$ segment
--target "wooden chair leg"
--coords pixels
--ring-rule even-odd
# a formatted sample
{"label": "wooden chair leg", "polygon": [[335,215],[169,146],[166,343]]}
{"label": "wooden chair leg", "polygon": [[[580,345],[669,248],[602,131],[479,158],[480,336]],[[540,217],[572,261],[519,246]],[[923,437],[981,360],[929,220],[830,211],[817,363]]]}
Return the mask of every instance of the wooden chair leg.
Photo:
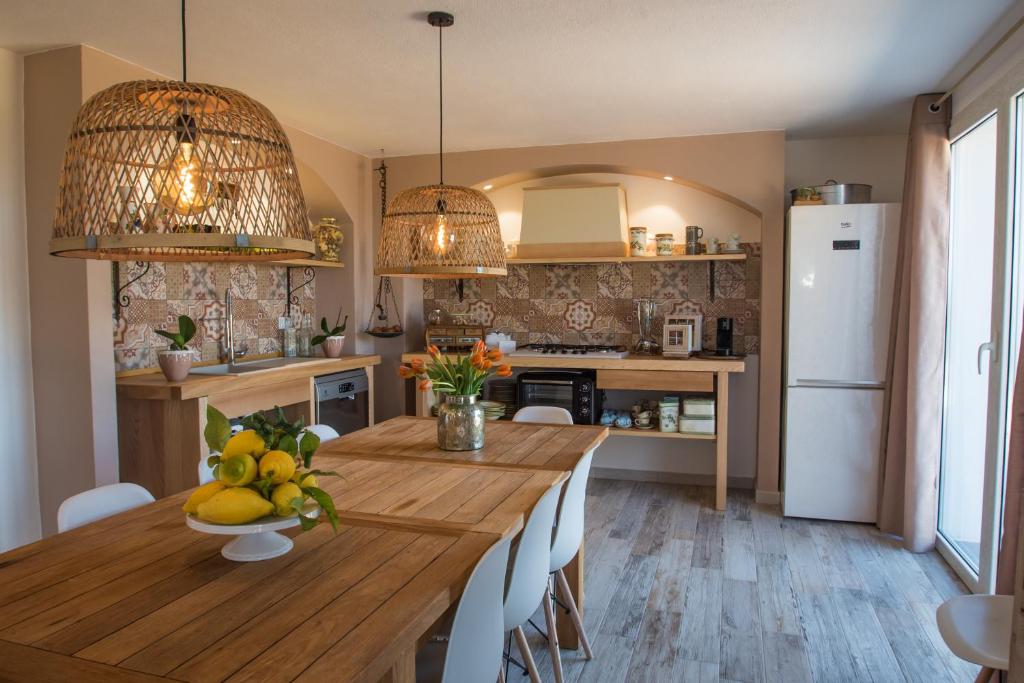
{"label": "wooden chair leg", "polygon": [[504,661],[499,669],[498,680],[499,683],[506,683],[505,670],[504,665]]}
{"label": "wooden chair leg", "polygon": [[553,578],[549,576],[548,583],[548,587],[543,600],[543,604],[547,633],[549,654],[552,661],[552,666],[556,683],[563,683],[563,673],[561,664],[557,630],[551,594],[553,589]]}
{"label": "wooden chair leg", "polygon": [[519,650],[530,677],[531,683],[541,683],[537,668],[531,652],[524,632],[521,626],[515,628],[514,632]]}
{"label": "wooden chair leg", "polygon": [[570,613],[571,618],[577,632],[587,660],[593,659],[593,654],[589,640],[586,634],[583,622],[574,597],[569,587],[568,582],[562,570],[560,568],[556,573],[556,577]]}
{"label": "wooden chair leg", "polygon": [[988,667],[983,667],[976,678],[974,683],[988,683],[996,672],[996,670]]}

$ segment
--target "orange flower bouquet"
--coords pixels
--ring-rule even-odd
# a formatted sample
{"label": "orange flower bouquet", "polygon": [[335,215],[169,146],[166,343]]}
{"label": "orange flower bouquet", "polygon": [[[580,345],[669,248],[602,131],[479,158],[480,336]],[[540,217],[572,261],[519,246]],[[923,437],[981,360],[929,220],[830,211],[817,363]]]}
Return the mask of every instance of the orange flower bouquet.
{"label": "orange flower bouquet", "polygon": [[474,396],[479,394],[485,381],[489,376],[510,377],[512,373],[511,366],[497,363],[504,357],[500,350],[494,349],[488,350],[483,341],[477,341],[468,356],[457,355],[454,359],[443,356],[438,348],[432,345],[427,349],[432,359],[428,364],[421,359],[415,359],[408,365],[401,365],[398,370],[400,376],[407,379],[417,378],[420,391],[425,391],[432,388],[436,393],[463,396]]}
{"label": "orange flower bouquet", "polygon": [[428,349],[431,359],[428,363],[416,358],[408,365],[399,366],[399,376],[408,379],[416,378],[420,391],[432,389],[443,398],[437,410],[437,424],[438,442],[440,449],[457,451],[476,450],[483,447],[485,414],[483,408],[475,402],[488,376],[508,377],[512,375],[512,368],[506,364],[498,364],[503,354],[497,349],[488,350],[482,341],[478,341],[468,356],[457,355],[454,359],[444,356],[436,346],[431,345]]}

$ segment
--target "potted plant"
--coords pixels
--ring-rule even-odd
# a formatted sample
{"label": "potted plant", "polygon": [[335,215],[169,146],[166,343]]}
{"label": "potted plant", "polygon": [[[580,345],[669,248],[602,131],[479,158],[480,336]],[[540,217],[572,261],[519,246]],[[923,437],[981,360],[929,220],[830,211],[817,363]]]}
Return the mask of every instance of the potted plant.
{"label": "potted plant", "polygon": [[438,407],[437,429],[438,444],[441,449],[454,451],[477,450],[484,446],[484,409],[475,402],[488,376],[510,377],[513,369],[507,364],[497,365],[504,355],[497,349],[487,350],[483,341],[478,341],[468,356],[456,356],[454,360],[443,356],[436,346],[431,345],[428,349],[431,359],[429,364],[420,359],[415,359],[408,365],[401,365],[398,370],[400,376],[407,379],[418,378],[418,390],[425,391],[432,389],[444,399]]}
{"label": "potted plant", "polygon": [[167,380],[171,382],[179,382],[185,379],[189,372],[192,365],[192,351],[187,348],[187,344],[194,336],[196,332],[196,326],[193,320],[187,315],[180,315],[178,319],[178,331],[156,330],[156,333],[171,341],[169,348],[158,351],[158,362]]}
{"label": "potted plant", "polygon": [[328,326],[326,317],[322,318],[320,327],[323,333],[312,338],[311,342],[312,346],[321,345],[325,356],[329,358],[337,358],[341,356],[343,346],[345,338],[344,333],[347,323],[348,315],[342,321],[342,313],[340,309],[335,324],[331,329]]}

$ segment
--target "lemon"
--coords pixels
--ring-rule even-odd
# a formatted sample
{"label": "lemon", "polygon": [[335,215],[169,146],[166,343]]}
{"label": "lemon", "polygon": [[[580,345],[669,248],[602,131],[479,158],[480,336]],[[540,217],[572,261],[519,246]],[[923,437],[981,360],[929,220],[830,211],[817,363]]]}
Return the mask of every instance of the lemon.
{"label": "lemon", "polygon": [[317,480],[315,476],[306,472],[297,470],[291,479],[294,482],[300,486],[311,487],[317,487]]}
{"label": "lemon", "polygon": [[182,508],[184,512],[192,514],[196,513],[198,505],[206,501],[214,495],[224,489],[226,486],[223,482],[216,480],[199,487],[191,494]]}
{"label": "lemon", "polygon": [[296,470],[295,458],[285,451],[275,450],[267,453],[260,459],[259,466],[259,474],[261,478],[269,478],[272,484],[282,484],[288,481]]}
{"label": "lemon", "polygon": [[225,446],[222,452],[222,458],[229,458],[238,455],[247,454],[255,458],[260,457],[265,451],[265,442],[255,430],[245,430],[230,437]]}
{"label": "lemon", "polygon": [[245,524],[273,513],[275,505],[264,498],[257,492],[248,488],[231,487],[223,489],[204,502],[199,504],[197,510],[197,516],[202,520],[218,524]]}
{"label": "lemon", "polygon": [[275,507],[277,516],[294,516],[296,512],[291,503],[294,498],[304,498],[303,494],[298,485],[293,482],[287,482],[277,486],[272,493],[271,500]]}
{"label": "lemon", "polygon": [[228,457],[222,456],[218,471],[218,479],[229,486],[243,486],[250,483],[256,478],[258,467],[256,460],[251,454],[243,453]]}

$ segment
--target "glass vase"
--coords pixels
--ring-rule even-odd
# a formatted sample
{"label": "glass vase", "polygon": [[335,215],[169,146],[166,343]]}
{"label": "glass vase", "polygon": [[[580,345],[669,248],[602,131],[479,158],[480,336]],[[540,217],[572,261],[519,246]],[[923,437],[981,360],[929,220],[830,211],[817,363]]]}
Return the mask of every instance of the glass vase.
{"label": "glass vase", "polygon": [[441,395],[442,401],[438,407],[437,424],[437,434],[438,444],[441,449],[451,451],[459,451],[478,450],[484,446],[484,436],[485,414],[483,408],[477,404],[477,395],[461,395],[447,394]]}

